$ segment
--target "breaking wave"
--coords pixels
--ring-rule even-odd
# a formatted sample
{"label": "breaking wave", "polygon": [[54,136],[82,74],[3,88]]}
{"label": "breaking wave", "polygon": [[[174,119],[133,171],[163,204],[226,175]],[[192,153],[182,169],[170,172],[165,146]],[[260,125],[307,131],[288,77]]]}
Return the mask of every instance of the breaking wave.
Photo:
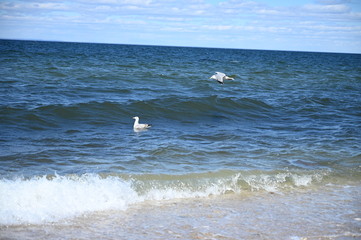
{"label": "breaking wave", "polygon": [[131,205],[148,201],[159,201],[189,198],[196,198],[227,194],[239,194],[243,192],[254,192],[265,191],[272,192],[283,191],[314,186],[323,181],[330,173],[326,171],[301,172],[279,171],[266,172],[258,171],[250,171],[236,172],[228,170],[209,173],[196,173],[181,175],[159,175],[145,174],[139,175],[97,174],[69,175],[65,176],[55,175],[39,176],[28,178],[0,179],[0,224],[4,225],[31,224],[37,224],[47,222],[54,222],[97,211],[116,210],[127,210]]}

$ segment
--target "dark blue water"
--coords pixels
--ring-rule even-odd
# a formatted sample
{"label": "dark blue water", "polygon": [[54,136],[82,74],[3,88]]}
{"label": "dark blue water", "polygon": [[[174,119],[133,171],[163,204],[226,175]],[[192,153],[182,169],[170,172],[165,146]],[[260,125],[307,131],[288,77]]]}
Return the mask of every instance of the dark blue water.
{"label": "dark blue water", "polygon": [[[36,186],[41,179],[52,182],[54,178],[65,184],[72,177],[81,179],[72,181],[88,181],[97,179],[132,182],[131,189],[141,195],[149,189],[178,188],[184,187],[192,192],[201,191],[213,185],[225,186],[235,192],[245,190],[296,188],[313,185],[347,181],[356,182],[360,181],[361,136],[361,55],[345,54],[169,47],[1,40],[0,45],[0,175],[4,189],[15,182],[20,186],[30,180]],[[208,78],[217,70],[236,78],[222,85]],[[133,116],[140,116],[140,122],[152,124],[152,128],[143,132],[133,132]],[[16,192],[9,192],[10,198],[16,196]]]}

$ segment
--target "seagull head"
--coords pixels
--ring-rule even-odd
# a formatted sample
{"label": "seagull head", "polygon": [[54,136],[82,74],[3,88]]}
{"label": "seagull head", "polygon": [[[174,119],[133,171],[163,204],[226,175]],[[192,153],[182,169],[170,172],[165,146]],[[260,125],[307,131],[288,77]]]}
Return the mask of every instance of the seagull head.
{"label": "seagull head", "polygon": [[134,117],[133,118],[133,119],[138,120],[140,119],[138,118],[140,117],[136,116]]}

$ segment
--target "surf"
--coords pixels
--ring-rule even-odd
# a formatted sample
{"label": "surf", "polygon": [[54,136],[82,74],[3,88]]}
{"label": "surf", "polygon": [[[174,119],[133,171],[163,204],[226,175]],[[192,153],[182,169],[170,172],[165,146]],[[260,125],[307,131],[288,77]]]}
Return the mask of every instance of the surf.
{"label": "surf", "polygon": [[26,178],[17,177],[13,179],[0,179],[0,225],[37,224],[49,222],[56,222],[99,211],[125,211],[134,205],[150,201],[164,202],[169,200],[203,198],[228,194],[238,194],[258,192],[286,192],[299,189],[314,187],[323,182],[331,174],[327,171],[295,172],[287,171],[240,171],[225,170],[215,172],[195,173],[179,175],[159,174],[97,174],[45,175]]}

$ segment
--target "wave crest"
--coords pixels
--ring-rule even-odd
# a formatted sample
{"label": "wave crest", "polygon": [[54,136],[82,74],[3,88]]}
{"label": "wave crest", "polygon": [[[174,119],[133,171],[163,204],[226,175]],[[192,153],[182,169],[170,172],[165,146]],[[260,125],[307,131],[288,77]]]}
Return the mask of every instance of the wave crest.
{"label": "wave crest", "polygon": [[302,187],[308,187],[321,182],[328,173],[324,171],[306,172],[291,172],[287,171],[271,172],[246,171],[242,172],[224,171],[209,173],[197,173],[182,175],[100,175],[92,174],[61,176],[40,176],[27,179],[23,178],[13,179],[0,179],[0,224],[9,225],[28,223],[35,224],[45,222],[54,222],[65,219],[96,211],[117,210],[126,210],[130,205],[148,201],[157,201],[187,198],[207,197],[213,195],[219,195],[234,193],[266,191],[272,192],[277,191],[285,191]]}

